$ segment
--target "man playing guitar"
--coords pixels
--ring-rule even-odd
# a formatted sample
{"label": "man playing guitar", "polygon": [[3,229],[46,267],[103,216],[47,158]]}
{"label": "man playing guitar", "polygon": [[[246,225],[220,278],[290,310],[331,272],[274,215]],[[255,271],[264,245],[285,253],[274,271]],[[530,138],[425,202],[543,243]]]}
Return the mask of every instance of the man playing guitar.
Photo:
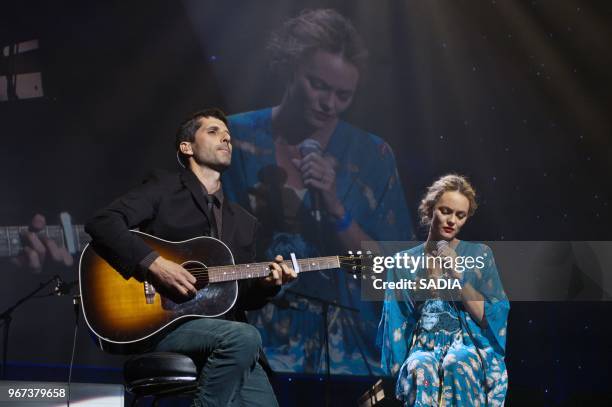
{"label": "man playing guitar", "polygon": [[[178,174],[158,174],[98,212],[86,225],[86,231],[92,238],[92,248],[125,277],[150,282],[159,293],[177,303],[188,301],[196,295],[196,277],[182,266],[164,257],[147,245],[139,235],[129,231],[136,228],[159,238],[171,241],[180,241],[203,235],[218,238],[230,248],[236,263],[253,262],[257,220],[241,207],[224,199],[220,179],[221,174],[231,163],[232,145],[225,114],[217,109],[208,109],[197,113],[181,124],[176,137],[177,155],[186,168]],[[269,266],[271,274],[264,278],[240,281],[236,305],[220,318],[197,318],[181,324],[155,341],[152,349],[156,351],[177,352],[190,356],[201,370],[194,405],[226,405],[236,402],[243,405],[277,406],[272,388],[260,363],[261,338],[257,329],[247,323],[243,311],[261,307],[278,292],[280,285],[295,278],[297,274],[284,263],[282,257],[278,256]]]}

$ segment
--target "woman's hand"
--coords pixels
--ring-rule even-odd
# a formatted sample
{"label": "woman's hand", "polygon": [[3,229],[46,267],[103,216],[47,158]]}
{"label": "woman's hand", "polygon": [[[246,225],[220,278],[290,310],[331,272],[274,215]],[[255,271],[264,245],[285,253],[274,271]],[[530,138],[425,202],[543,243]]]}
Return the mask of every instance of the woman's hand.
{"label": "woman's hand", "polygon": [[457,255],[456,251],[448,244],[444,245],[437,250],[436,255],[442,259],[442,264],[444,265],[451,259],[453,267],[444,267],[444,270],[449,277],[457,279],[460,281],[463,281],[464,273],[456,271],[455,262],[456,264]]}
{"label": "woman's hand", "polygon": [[316,153],[311,153],[300,159],[292,159],[293,164],[300,170],[304,186],[315,189],[320,191],[323,205],[328,213],[340,220],[344,215],[344,209],[336,194],[336,180],[335,161],[332,157],[323,155]]}

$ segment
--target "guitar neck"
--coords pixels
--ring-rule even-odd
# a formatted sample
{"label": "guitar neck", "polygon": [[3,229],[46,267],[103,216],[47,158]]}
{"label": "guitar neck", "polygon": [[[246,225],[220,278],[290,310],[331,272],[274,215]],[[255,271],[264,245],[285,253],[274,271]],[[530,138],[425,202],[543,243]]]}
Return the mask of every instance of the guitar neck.
{"label": "guitar neck", "polygon": [[[10,257],[18,255],[23,249],[21,234],[30,230],[28,226],[6,226],[0,228],[0,257]],[[45,237],[51,240],[60,247],[66,248],[66,237],[63,228],[58,225],[50,225],[37,232],[37,236]],[[91,239],[85,231],[83,225],[72,225],[72,230],[74,238],[75,247],[80,252]]]}
{"label": "guitar neck", "polygon": [[[269,262],[260,262],[247,264],[216,266],[206,268],[207,277],[210,283],[266,277],[270,274]],[[10,257],[18,255],[23,249],[21,234],[29,231],[29,226],[9,226],[0,228],[0,257]],[[297,262],[300,272],[317,271],[341,268],[350,264],[348,260],[343,262],[344,256],[328,256],[314,258],[298,259]],[[63,228],[58,225],[50,225],[37,232],[38,236],[47,238],[55,242],[58,247],[67,247],[65,234]],[[80,253],[91,239],[84,229],[84,225],[72,225],[75,246]],[[285,259],[284,263],[290,270],[294,268],[293,262]]]}
{"label": "guitar neck", "polygon": [[[266,277],[270,274],[269,262],[254,263],[236,265],[216,266],[207,268],[208,276],[208,281],[212,283],[219,282]],[[338,256],[321,257],[302,259],[297,260],[299,268],[299,272],[318,271],[332,269],[336,269],[342,267],[342,258]],[[290,269],[294,268],[291,260],[285,260],[284,262]]]}

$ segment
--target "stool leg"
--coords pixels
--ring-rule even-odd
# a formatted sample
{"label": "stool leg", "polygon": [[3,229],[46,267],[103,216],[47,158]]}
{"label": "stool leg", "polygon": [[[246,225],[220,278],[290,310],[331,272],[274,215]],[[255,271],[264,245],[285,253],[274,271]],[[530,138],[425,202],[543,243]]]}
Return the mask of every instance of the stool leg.
{"label": "stool leg", "polygon": [[136,407],[137,403],[139,399],[139,397],[135,396],[133,396],[133,401],[132,399],[131,407]]}

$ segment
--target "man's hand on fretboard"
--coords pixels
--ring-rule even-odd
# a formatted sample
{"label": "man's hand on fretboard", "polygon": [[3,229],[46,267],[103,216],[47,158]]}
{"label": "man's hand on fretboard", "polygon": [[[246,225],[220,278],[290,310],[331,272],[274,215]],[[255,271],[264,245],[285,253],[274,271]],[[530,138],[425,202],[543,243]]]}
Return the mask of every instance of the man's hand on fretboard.
{"label": "man's hand on fretboard", "polygon": [[74,262],[73,258],[64,247],[61,247],[52,239],[39,232],[46,228],[46,221],[44,216],[40,214],[35,214],[31,222],[29,230],[25,230],[20,233],[22,248],[21,252],[17,256],[12,259],[13,263],[20,267],[29,268],[35,271],[40,271],[48,259],[58,264],[65,266],[71,266]]}

